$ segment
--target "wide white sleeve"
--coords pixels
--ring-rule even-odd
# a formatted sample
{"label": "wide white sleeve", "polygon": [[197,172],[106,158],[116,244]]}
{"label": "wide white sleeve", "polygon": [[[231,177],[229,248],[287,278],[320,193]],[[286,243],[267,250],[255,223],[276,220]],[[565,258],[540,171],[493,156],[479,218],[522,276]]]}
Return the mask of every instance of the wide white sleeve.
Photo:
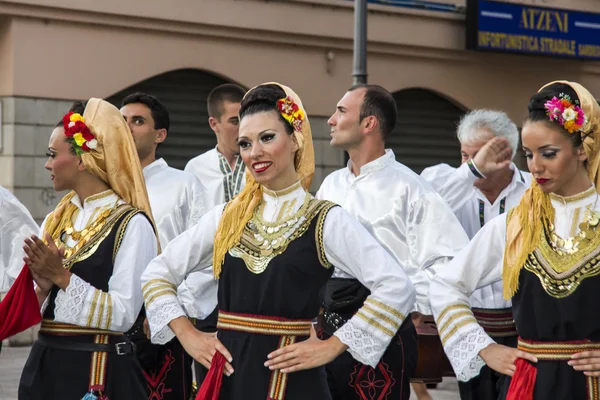
{"label": "wide white sleeve", "polygon": [[[432,277],[441,270],[448,267],[448,263],[469,243],[469,239],[462,226],[450,208],[436,192],[430,192],[422,195],[411,207],[408,213],[406,224],[407,228],[407,241],[410,257],[406,262],[405,268],[416,290],[416,301],[414,310],[426,315],[431,315],[431,310],[429,302],[429,288]],[[400,233],[403,221],[396,221]]]}
{"label": "wide white sleeve", "polygon": [[415,293],[412,283],[402,268],[365,228],[354,218],[340,207],[334,207],[328,212],[323,227],[323,242],[325,255],[329,263],[355,278],[371,291],[365,303],[351,319],[334,333],[348,347],[348,351],[357,361],[375,368],[400,326],[412,309],[415,299]]}
{"label": "wide white sleeve", "polygon": [[126,332],[132,327],[137,318],[143,303],[142,293],[140,289],[141,275],[148,264],[157,254],[158,248],[157,239],[151,224],[144,215],[138,214],[133,216],[128,223],[120,246],[114,261],[113,273],[108,282],[108,292],[99,290],[73,273],[66,289],[59,291],[55,301],[55,321],[120,332]]}
{"label": "wide white sleeve", "polygon": [[[213,254],[214,239],[224,205],[215,207],[201,217],[198,223],[171,241],[164,250],[162,254],[151,261],[142,275],[142,288],[151,334],[152,343],[165,344],[173,338],[174,334],[168,325],[173,319],[186,315],[177,295],[177,289],[188,275],[195,271],[201,271],[211,267]],[[203,293],[214,285],[214,281],[202,280],[203,287],[195,287],[194,292]]]}
{"label": "wide white sleeve", "polygon": [[15,199],[9,198],[0,198],[0,291],[9,288],[19,275],[24,264],[23,258],[25,255],[23,248],[25,239],[39,232],[39,228],[26,208]]}
{"label": "wide white sleeve", "polygon": [[488,222],[475,236],[462,252],[457,255],[446,267],[442,269],[433,277],[430,287],[430,302],[444,349],[452,365],[457,377],[461,381],[467,381],[479,375],[480,370],[484,363],[479,354],[481,350],[494,342],[477,322],[469,305],[469,298],[476,289],[501,281],[504,253],[506,245],[506,214],[502,214]]}
{"label": "wide white sleeve", "polygon": [[454,168],[446,164],[442,164],[427,168],[423,170],[420,176],[433,186],[434,188],[448,204],[454,213],[457,213],[473,196],[475,181],[482,176],[478,171],[473,162],[470,166],[466,161],[458,168]]}

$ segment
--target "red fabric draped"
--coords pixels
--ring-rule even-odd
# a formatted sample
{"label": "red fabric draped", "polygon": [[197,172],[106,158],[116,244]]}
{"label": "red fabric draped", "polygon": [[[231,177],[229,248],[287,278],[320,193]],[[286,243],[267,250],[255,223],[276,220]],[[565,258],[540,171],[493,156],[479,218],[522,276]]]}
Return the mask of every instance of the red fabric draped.
{"label": "red fabric draped", "polygon": [[220,393],[226,359],[220,352],[216,351],[213,357],[210,368],[200,388],[195,400],[218,400]]}
{"label": "red fabric draped", "polygon": [[40,309],[37,297],[34,288],[33,276],[26,264],[14,283],[0,304],[0,341],[25,330],[35,325],[41,321]]}
{"label": "red fabric draped", "polygon": [[520,358],[515,361],[516,368],[511,381],[507,395],[506,400],[532,400],[533,396],[537,373],[537,368],[528,361]]}

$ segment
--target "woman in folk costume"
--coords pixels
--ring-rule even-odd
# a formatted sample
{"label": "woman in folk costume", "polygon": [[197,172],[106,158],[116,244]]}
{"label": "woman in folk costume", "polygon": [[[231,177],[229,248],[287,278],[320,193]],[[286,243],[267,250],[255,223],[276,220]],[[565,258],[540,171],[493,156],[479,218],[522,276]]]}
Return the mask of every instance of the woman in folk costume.
{"label": "woman in folk costume", "polygon": [[36,291],[43,315],[39,338],[34,344],[22,374],[19,389],[19,399],[147,399],[147,391],[141,369],[136,359],[134,346],[124,335],[134,324],[143,305],[140,278],[145,266],[157,255],[158,247],[142,172],[131,134],[118,109],[103,100],[91,98],[82,114],[70,112],[64,117],[62,126],[57,127],[51,135],[45,168],[50,172],[55,191],[71,190],[42,224],[40,238],[33,236],[25,241],[26,261],[37,284]]}
{"label": "woman in folk costume", "polygon": [[[414,303],[414,289],[402,269],[364,228],[346,212],[332,203],[315,199],[307,192],[314,172],[314,156],[309,122],[299,97],[290,89],[282,85],[271,83],[257,86],[246,94],[241,106],[239,135],[240,153],[249,171],[245,189],[229,203],[216,207],[203,216],[197,225],[171,242],[162,254],[151,262],[142,277],[144,297],[153,341],[163,344],[176,335],[189,353],[210,370],[197,399],[330,399],[323,366],[347,349],[360,362],[375,366]],[[318,340],[310,322],[316,318],[322,303],[321,292],[332,273],[332,265],[355,277],[372,291],[364,307],[329,340]],[[212,264],[218,283],[218,335],[196,331],[186,317],[176,296],[176,288],[189,272],[210,268]]]}
{"label": "woman in folk costume", "polygon": [[[522,129],[522,143],[529,169],[535,179],[517,207],[487,223],[459,256],[433,279],[430,289],[430,299],[444,347],[459,379],[465,381],[477,376],[483,363],[513,379],[506,382],[502,399],[599,399],[600,353],[600,323],[596,308],[600,301],[600,202],[598,192],[600,181],[600,108],[592,95],[581,85],[573,82],[557,81],[546,85],[530,99],[529,116]],[[469,297],[473,290],[503,280],[505,298],[512,300],[515,321],[519,335],[518,350],[496,344],[476,322],[468,305]]]}

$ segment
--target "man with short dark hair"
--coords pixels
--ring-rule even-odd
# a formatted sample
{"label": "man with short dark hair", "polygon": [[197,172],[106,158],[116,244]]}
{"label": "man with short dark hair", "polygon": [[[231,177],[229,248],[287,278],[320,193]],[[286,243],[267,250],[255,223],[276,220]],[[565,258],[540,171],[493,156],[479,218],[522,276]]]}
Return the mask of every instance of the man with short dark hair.
{"label": "man with short dark hair", "polygon": [[[337,109],[328,122],[331,127],[331,145],[345,150],[349,156],[348,166],[327,176],[317,194],[317,198],[332,200],[358,219],[403,268],[415,286],[417,296],[414,311],[426,315],[431,314],[428,298],[429,283],[436,270],[449,262],[468,242],[468,238],[449,206],[429,185],[410,169],[396,161],[393,151],[385,149],[385,140],[393,130],[397,117],[396,103],[388,91],[378,85],[360,85],[350,89],[337,104]],[[354,361],[347,351],[326,367],[333,399],[391,398],[408,400],[410,396],[409,380],[415,371],[417,360],[416,332],[411,318],[407,318],[398,330],[387,326],[374,328],[383,329],[397,338],[391,342],[376,368]],[[369,293],[363,284],[335,269],[327,288],[321,325],[326,338],[356,313]],[[336,334],[344,343],[361,341],[362,332],[353,332],[345,336]],[[373,345],[365,342],[364,346]]]}
{"label": "man with short dark hair", "polygon": [[[120,110],[131,131],[142,166],[151,207],[161,246],[163,250],[171,240],[195,224],[208,209],[205,189],[200,181],[191,174],[169,167],[163,158],[156,159],[156,149],[167,137],[170,122],[169,113],[165,105],[156,97],[143,93],[134,93],[124,99]],[[148,341],[143,341],[140,358],[150,393],[149,399],[188,399],[192,391],[192,361],[176,338],[175,339],[164,346],[151,345]],[[177,291],[189,316],[202,318],[211,313],[216,305],[216,282],[212,298],[207,294],[203,303],[194,302],[195,279],[212,280],[212,274],[202,272],[192,273]]]}
{"label": "man with short dark hair", "polygon": [[240,104],[245,93],[244,89],[234,84],[223,84],[212,90],[208,97],[207,103],[209,116],[209,125],[215,133],[217,140],[217,146],[213,149],[190,160],[184,170],[194,175],[203,182],[207,190],[211,205],[218,205],[229,201],[242,190],[245,183],[245,166],[239,154],[239,147],[237,143]]}

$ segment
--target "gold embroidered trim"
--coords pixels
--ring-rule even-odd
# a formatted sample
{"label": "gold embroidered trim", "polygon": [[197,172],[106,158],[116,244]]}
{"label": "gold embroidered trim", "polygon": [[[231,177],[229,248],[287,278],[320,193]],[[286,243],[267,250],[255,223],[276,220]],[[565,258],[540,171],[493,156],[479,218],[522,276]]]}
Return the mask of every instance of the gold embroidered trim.
{"label": "gold embroidered trim", "polygon": [[406,318],[402,313],[391,307],[390,306],[370,297],[368,298],[367,298],[365,302],[366,304],[370,304],[382,310],[386,311],[392,315],[398,318],[403,322]]}
{"label": "gold embroidered trim", "polygon": [[590,342],[574,343],[564,342],[534,343],[519,339],[517,349],[534,354],[539,360],[571,360],[571,356],[580,352],[594,350],[600,350],[600,343],[596,342]]}
{"label": "gold embroidered trim", "polygon": [[365,311],[371,314],[376,318],[387,323],[391,326],[394,331],[397,331],[400,326],[402,322],[403,321],[398,321],[393,319],[387,315],[377,311],[372,308],[368,305],[362,305],[361,310]]}
{"label": "gold embroidered trim", "polygon": [[475,318],[471,316],[472,317],[468,317],[464,320],[459,322],[449,331],[443,336],[440,333],[440,338],[444,347],[446,344],[447,340],[451,338],[459,329],[470,324],[477,324],[477,322]]}
{"label": "gold embroidered trim", "polygon": [[143,292],[143,296],[146,298],[159,291],[166,290],[173,291],[171,292],[176,293],[176,289],[173,288],[173,286],[165,283],[157,283],[157,284]]}
{"label": "gold embroidered trim", "polygon": [[303,212],[295,226],[295,230],[287,238],[283,237],[280,245],[270,253],[264,253],[261,248],[262,243],[256,237],[250,226],[255,223],[252,219],[245,228],[243,233],[237,246],[228,251],[232,257],[241,258],[250,272],[257,274],[264,272],[273,258],[283,253],[291,242],[301,237],[308,229],[313,219],[326,207],[330,204],[330,202],[319,200],[313,198],[308,201],[305,212]]}
{"label": "gold embroidered trim", "polygon": [[597,192],[594,186],[592,186],[584,192],[570,196],[565,197],[551,193],[549,195],[551,199],[560,202],[564,204],[575,202],[586,198],[591,196]]}
{"label": "gold embroidered trim", "polygon": [[63,265],[66,269],[70,269],[76,263],[83,261],[93,255],[101,244],[109,235],[112,229],[120,217],[126,212],[132,209],[131,205],[123,204],[116,209],[106,220],[104,225],[77,251],[69,257],[63,260]]}
{"label": "gold embroidered trim", "polygon": [[86,326],[91,327],[93,322],[93,318],[95,314],[96,309],[98,300],[101,293],[101,291],[97,289],[96,289],[92,300],[88,316],[88,318]]}
{"label": "gold embroidered trim", "polygon": [[595,254],[589,254],[578,263],[575,267],[568,271],[559,274],[549,264],[547,260],[544,260],[539,251],[537,250],[530,254],[524,266],[526,270],[534,274],[538,277],[543,288],[551,296],[557,298],[563,298],[568,296],[574,292],[584,279],[596,276],[600,273],[600,249],[596,249]]}
{"label": "gold embroidered trim", "polygon": [[571,226],[570,233],[570,237],[574,237],[576,235],[578,226],[579,217],[581,212],[581,208],[577,208],[574,210],[574,214]]}
{"label": "gold embroidered trim", "polygon": [[160,284],[164,284],[174,289],[175,290],[177,290],[177,286],[171,282],[165,279],[161,278],[154,278],[145,283],[142,287],[142,292],[146,293],[146,291],[150,286]]}
{"label": "gold embroidered trim", "polygon": [[113,304],[113,300],[111,295],[109,295],[108,298],[108,312],[107,316],[106,329],[110,329],[112,322]]}
{"label": "gold embroidered trim", "polygon": [[333,265],[327,260],[323,238],[323,230],[325,221],[329,211],[338,204],[330,203],[323,208],[320,213],[318,217],[317,224],[315,230],[315,240],[317,251],[318,258],[321,265],[327,269],[329,269]]}
{"label": "gold embroidered trim", "polygon": [[458,303],[456,304],[450,305],[446,307],[441,311],[436,320],[441,322],[442,320],[446,315],[448,313],[453,310],[461,309],[465,309],[469,310],[471,309],[469,305],[462,303]]}
{"label": "gold embroidered trim", "polygon": [[362,310],[359,310],[355,315],[362,319],[369,325],[374,327],[390,337],[394,337],[396,333],[391,331],[391,330],[384,326],[379,323],[374,317],[370,317],[364,314]]}
{"label": "gold embroidered trim", "polygon": [[275,198],[284,196],[285,195],[289,194],[298,189],[301,187],[301,182],[299,181],[287,188],[278,191],[274,191],[262,186],[263,192],[263,193]]}
{"label": "gold embroidered trim", "polygon": [[467,311],[462,311],[452,314],[451,318],[448,318],[445,323],[441,325],[438,329],[439,334],[442,335],[445,330],[455,321],[460,318],[468,316],[473,316],[473,314],[471,310],[465,310]]}
{"label": "gold embroidered trim", "polygon": [[104,292],[101,292],[100,303],[97,322],[95,325],[97,328],[101,328],[104,315],[104,310],[106,305],[107,297],[108,294]]}
{"label": "gold embroidered trim", "polygon": [[125,232],[130,220],[137,214],[142,211],[134,208],[127,217],[123,220],[118,229],[115,239],[113,250],[113,255],[112,260],[114,265],[116,257],[122,243]]}
{"label": "gold embroidered trim", "polygon": [[116,195],[116,194],[111,188],[107,190],[99,193],[88,197],[83,201],[84,204],[87,203],[107,197],[111,195]]}

